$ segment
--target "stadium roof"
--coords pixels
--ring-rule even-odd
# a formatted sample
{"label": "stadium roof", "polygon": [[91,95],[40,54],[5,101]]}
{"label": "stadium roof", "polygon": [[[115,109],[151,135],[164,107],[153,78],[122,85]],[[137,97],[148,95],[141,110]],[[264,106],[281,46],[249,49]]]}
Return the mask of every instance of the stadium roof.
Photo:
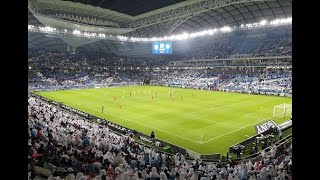
{"label": "stadium roof", "polygon": [[38,18],[35,18],[31,11],[28,9],[28,24],[34,25],[37,26],[43,26],[43,24],[38,20],[36,19]]}
{"label": "stadium roof", "polygon": [[[187,15],[173,20],[167,21],[162,22],[140,28],[133,32],[129,33],[129,36],[139,36],[139,35],[144,37],[161,36],[169,35],[174,33],[187,32],[193,32],[205,29],[213,28],[217,28],[225,26],[239,26],[242,24],[259,22],[264,19],[269,20],[279,18],[284,18],[292,16],[292,0],[269,0],[265,1],[261,0],[253,0],[251,1],[245,1],[245,3],[231,3],[228,5],[224,5],[217,8],[213,8],[206,10],[199,10],[194,14],[190,14],[186,13]],[[131,24],[134,25],[142,24],[143,20]]]}
{"label": "stadium roof", "polygon": [[[92,0],[74,0],[70,1],[56,0],[29,0],[29,16],[28,21],[29,25],[40,25],[70,29],[71,28],[77,29],[85,31],[100,32],[117,35],[122,35],[132,37],[155,37],[166,36],[183,32],[194,32],[212,28],[219,28],[225,26],[239,26],[243,24],[259,22],[264,19],[271,20],[278,18],[286,18],[292,16],[292,0],[194,0],[176,1],[172,0],[164,1],[136,0],[120,0],[114,1]],[[122,48],[123,43],[112,41],[99,40],[87,42],[83,40],[79,40],[79,44],[73,39],[71,46],[80,47],[96,47],[91,50],[104,50],[107,52],[115,52]],[[137,48],[137,45],[127,44],[124,49]],[[65,37],[60,37],[65,42],[69,44],[71,38]],[[34,33],[29,33],[29,39]],[[143,4],[138,6],[139,2]]]}
{"label": "stadium roof", "polygon": [[65,0],[68,1],[80,3],[86,5],[91,5],[93,6],[111,10],[129,15],[134,16],[142,14],[147,12],[175,4],[187,0]]}

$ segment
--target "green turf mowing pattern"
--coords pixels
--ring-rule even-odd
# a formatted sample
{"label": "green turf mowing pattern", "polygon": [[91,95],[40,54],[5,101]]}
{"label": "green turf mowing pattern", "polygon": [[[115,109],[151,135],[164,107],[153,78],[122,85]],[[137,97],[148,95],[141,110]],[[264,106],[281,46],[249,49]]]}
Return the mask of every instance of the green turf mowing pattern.
{"label": "green turf mowing pattern", "polygon": [[[292,104],[292,98],[284,97],[261,95],[253,95],[237,93],[229,93],[213,91],[203,91],[191,89],[173,88],[157,86],[127,86],[123,87],[99,88],[72,90],[66,90],[46,92],[35,92],[37,94],[72,107],[132,129],[139,131],[147,135],[153,130],[157,138],[201,154],[208,154],[217,153],[226,154],[230,146],[239,142],[255,134],[254,126],[271,119],[278,124],[288,119],[290,117],[283,117],[279,118],[273,117],[273,106],[285,103]],[[100,112],[104,105],[104,113]]]}

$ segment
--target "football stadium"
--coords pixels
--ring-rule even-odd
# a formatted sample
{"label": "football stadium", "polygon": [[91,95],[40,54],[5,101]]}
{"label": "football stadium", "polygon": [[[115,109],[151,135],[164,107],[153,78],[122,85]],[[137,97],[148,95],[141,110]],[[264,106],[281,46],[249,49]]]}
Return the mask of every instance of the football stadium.
{"label": "football stadium", "polygon": [[186,180],[229,179],[233,180],[292,179],[292,0],[171,0],[161,1],[139,0],[118,0],[114,1],[92,0],[87,1],[79,0],[28,0],[28,173],[28,179],[59,179],[78,180],[83,179],[106,180],[128,180],[132,179],[161,180],[175,179]]}

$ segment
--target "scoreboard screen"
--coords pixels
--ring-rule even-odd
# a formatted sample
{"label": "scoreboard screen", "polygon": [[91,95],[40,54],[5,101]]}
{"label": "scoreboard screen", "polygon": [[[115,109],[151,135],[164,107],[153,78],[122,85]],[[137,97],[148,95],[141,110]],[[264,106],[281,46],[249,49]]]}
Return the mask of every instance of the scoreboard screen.
{"label": "scoreboard screen", "polygon": [[172,54],[172,42],[153,42],[152,45],[152,54]]}

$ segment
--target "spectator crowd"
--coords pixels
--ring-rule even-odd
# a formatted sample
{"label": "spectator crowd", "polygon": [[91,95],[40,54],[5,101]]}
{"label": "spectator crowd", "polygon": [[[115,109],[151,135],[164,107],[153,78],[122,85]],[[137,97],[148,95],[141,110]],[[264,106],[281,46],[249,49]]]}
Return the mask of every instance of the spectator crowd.
{"label": "spectator crowd", "polygon": [[85,179],[100,180],[127,180],[134,179],[188,180],[224,179],[231,180],[243,179],[250,180],[282,180],[291,179],[292,173],[292,145],[291,140],[287,141],[279,146],[274,145],[267,150],[261,151],[260,155],[254,158],[235,161],[217,162],[205,162],[200,159],[190,159],[179,153],[171,155],[160,152],[135,142],[133,135],[129,133],[124,135],[113,132],[106,126],[99,125],[70,112],[66,111],[35,96],[29,94],[28,103],[28,135],[28,162],[29,179],[39,179],[58,180],[62,179],[73,180]]}

